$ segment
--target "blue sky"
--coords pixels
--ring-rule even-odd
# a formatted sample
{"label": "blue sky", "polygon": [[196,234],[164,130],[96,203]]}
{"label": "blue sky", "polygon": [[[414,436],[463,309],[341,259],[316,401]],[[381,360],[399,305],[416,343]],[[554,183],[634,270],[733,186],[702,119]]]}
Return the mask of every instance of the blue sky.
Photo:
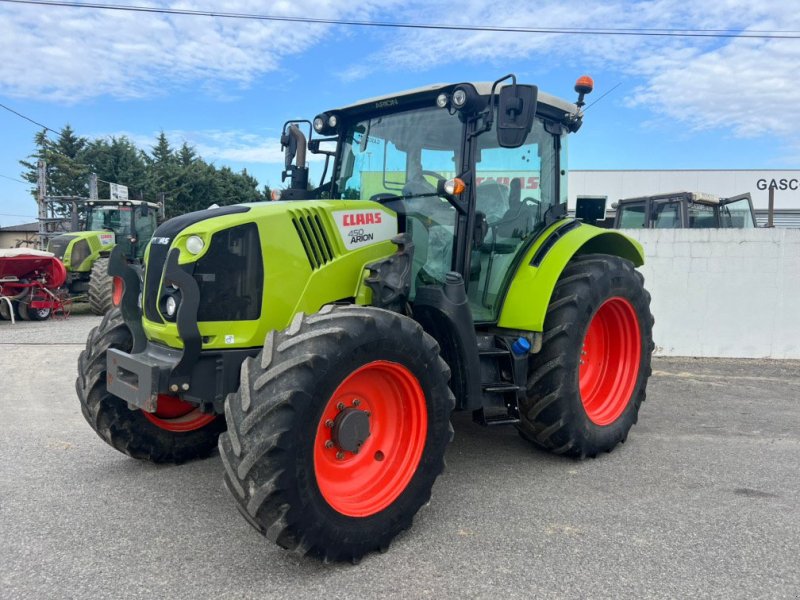
{"label": "blue sky", "polygon": [[[244,167],[263,184],[279,185],[282,156],[277,138],[284,120],[312,117],[319,112],[364,98],[436,82],[489,81],[510,72],[550,93],[572,100],[574,79],[585,73],[594,77],[596,87],[589,103],[618,84],[617,88],[588,112],[582,130],[570,140],[570,169],[797,168],[800,161],[800,119],[794,105],[797,66],[800,62],[800,40],[634,37],[402,30],[231,20],[8,4],[0,2],[0,102],[56,130],[69,123],[82,136],[126,135],[147,150],[162,129],[176,146],[187,140],[207,160],[239,170]],[[264,3],[253,0],[211,2],[154,0],[129,4],[235,12],[383,21],[545,27],[681,28],[753,31],[800,31],[800,12],[794,2],[725,0],[707,4],[674,0],[577,2],[568,0],[543,0],[534,4],[509,0],[445,2],[433,0],[299,0]],[[31,153],[37,126],[0,109],[0,226],[31,221],[37,212],[26,185],[6,178],[20,179],[19,161]]]}

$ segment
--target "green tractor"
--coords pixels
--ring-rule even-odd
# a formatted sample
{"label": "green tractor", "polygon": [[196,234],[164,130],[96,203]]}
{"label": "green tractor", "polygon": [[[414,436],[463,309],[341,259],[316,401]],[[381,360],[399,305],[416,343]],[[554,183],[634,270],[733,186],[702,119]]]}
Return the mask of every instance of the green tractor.
{"label": "green tractor", "polygon": [[[283,139],[291,185],[280,193],[281,201],[230,206],[182,215],[159,226],[147,249],[143,271],[127,263],[115,248],[108,270],[124,284],[120,302],[91,333],[79,360],[77,390],[86,419],[104,441],[128,456],[158,462],[179,463],[220,450],[225,483],[244,519],[283,548],[329,560],[357,561],[367,552],[384,550],[429,499],[452,435],[451,412],[468,411],[483,425],[511,424],[536,447],[573,458],[594,457],[625,441],[643,400],[650,371],[653,320],[641,273],[642,247],[619,232],[596,228],[567,217],[567,135],[581,127],[583,96],[591,90],[591,79],[579,79],[577,103],[562,101],[508,76],[493,83],[442,84],[368,100],[320,114],[312,121],[286,123]],[[333,159],[317,187],[309,186],[306,151]]]}
{"label": "green tractor", "polygon": [[108,261],[113,248],[118,247],[127,261],[139,263],[143,260],[147,243],[156,229],[159,205],[154,203],[136,200],[91,200],[86,203],[87,209],[86,230],[58,235],[49,240],[48,250],[62,260],[67,270],[67,287],[71,296],[87,295],[92,312],[99,315],[107,313],[112,308],[113,280],[108,273]]}

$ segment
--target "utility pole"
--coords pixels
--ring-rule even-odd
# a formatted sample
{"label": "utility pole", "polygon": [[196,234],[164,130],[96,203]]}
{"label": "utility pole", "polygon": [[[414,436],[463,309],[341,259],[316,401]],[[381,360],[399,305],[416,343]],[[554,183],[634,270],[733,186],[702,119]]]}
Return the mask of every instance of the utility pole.
{"label": "utility pole", "polygon": [[48,234],[47,221],[47,205],[45,199],[47,195],[46,172],[46,164],[44,160],[39,160],[37,164],[37,199],[39,227],[39,245],[40,249],[45,249],[47,245]]}
{"label": "utility pole", "polygon": [[770,184],[768,194],[768,214],[767,227],[770,228],[774,227],[774,205],[775,187]]}
{"label": "utility pole", "polygon": [[98,181],[97,174],[91,172],[89,182],[89,200],[98,200],[98,189],[97,185]]}

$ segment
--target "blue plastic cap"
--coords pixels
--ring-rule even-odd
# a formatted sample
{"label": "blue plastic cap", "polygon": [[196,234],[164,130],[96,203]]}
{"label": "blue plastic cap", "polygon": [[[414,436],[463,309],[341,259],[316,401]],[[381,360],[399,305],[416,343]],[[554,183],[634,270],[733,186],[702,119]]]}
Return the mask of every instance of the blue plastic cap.
{"label": "blue plastic cap", "polygon": [[515,354],[520,355],[525,354],[529,352],[531,348],[531,343],[526,339],[521,337],[513,342],[512,346],[512,350]]}

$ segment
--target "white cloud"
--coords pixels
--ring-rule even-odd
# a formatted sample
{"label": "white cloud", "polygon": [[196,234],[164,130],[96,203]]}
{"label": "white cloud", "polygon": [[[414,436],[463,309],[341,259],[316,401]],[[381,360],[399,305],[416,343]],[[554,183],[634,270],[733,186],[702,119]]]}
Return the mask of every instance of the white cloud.
{"label": "white cloud", "polygon": [[[173,148],[179,148],[184,142],[195,149],[198,155],[208,162],[220,161],[224,163],[246,163],[280,165],[284,165],[284,156],[279,139],[274,132],[261,134],[240,130],[167,130],[163,132]],[[89,135],[90,138],[127,137],[136,147],[149,153],[161,131],[155,131],[149,134],[131,133],[124,130],[112,133],[101,133]],[[306,156],[309,162],[324,160],[323,156],[310,154]]]}
{"label": "white cloud", "polygon": [[[166,86],[198,81],[207,83],[214,89],[229,95],[246,86],[261,74],[278,69],[283,58],[309,49],[326,29],[323,25],[302,24],[66,8],[1,4],[0,14],[0,95],[74,102],[102,95],[124,98],[149,97],[170,91]],[[343,0],[299,0],[274,2],[267,5],[256,0],[211,1],[166,3],[160,0],[135,4],[250,14],[264,13],[266,5],[272,15],[365,18],[374,13],[378,4],[384,9],[396,0],[362,0],[356,4]]]}
{"label": "white cloud", "polygon": [[[0,95],[75,101],[106,94],[118,97],[146,97],[171,92],[169,87],[195,83],[216,97],[233,97],[265,73],[279,69],[287,55],[304,53],[327,31],[370,39],[373,52],[341,67],[341,77],[349,82],[377,73],[399,74],[464,63],[497,65],[499,72],[510,61],[528,60],[538,70],[608,70],[641,82],[626,98],[629,105],[646,107],[666,123],[680,123],[688,129],[723,129],[736,136],[775,135],[800,149],[800,116],[791,107],[793,76],[800,61],[800,41],[711,38],[683,38],[472,32],[463,31],[334,29],[324,26],[0,4]],[[508,0],[461,0],[456,11],[451,0],[283,0],[266,5],[258,0],[233,0],[226,2],[180,0],[169,7],[212,8],[219,11],[410,22],[582,28],[597,27],[800,31],[800,13],[794,3],[783,0],[719,0],[712,2],[608,0],[588,3],[583,0],[541,0],[534,4]],[[238,135],[235,142],[206,139],[195,144],[237,161],[244,157],[274,160],[277,144]]]}
{"label": "white cloud", "polygon": [[[627,99],[629,105],[644,106],[671,123],[679,122],[693,129],[723,128],[736,136],[776,135],[800,150],[800,114],[792,110],[794,74],[800,61],[800,40],[764,40],[735,38],[606,36],[412,30],[399,32],[391,41],[342,75],[348,80],[358,79],[378,70],[424,70],[443,65],[467,63],[504,65],[510,60],[528,59],[539,68],[609,69],[642,81]],[[616,0],[590,3],[574,0],[547,0],[529,5],[512,0],[465,0],[455,12],[450,2],[427,1],[423,15],[416,17],[418,5],[409,6],[397,19],[461,25],[483,24],[538,28],[586,28],[707,29],[745,31],[800,31],[800,12],[793,3],[779,0],[720,0],[716,2],[686,2],[682,0],[654,0],[639,2]]]}

